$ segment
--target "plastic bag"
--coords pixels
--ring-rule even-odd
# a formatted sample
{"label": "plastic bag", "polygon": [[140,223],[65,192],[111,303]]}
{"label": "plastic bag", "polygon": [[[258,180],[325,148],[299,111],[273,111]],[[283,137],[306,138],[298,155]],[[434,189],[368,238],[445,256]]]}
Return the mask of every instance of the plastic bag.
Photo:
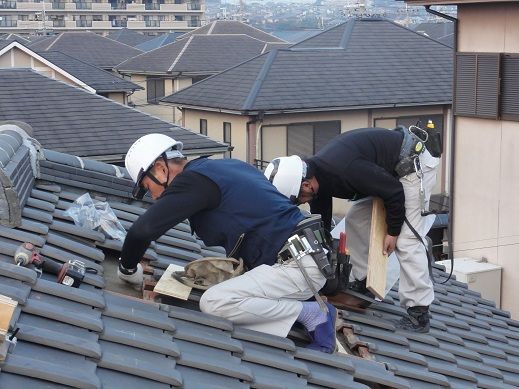
{"label": "plastic bag", "polygon": [[123,241],[126,236],[126,231],[119,221],[107,202],[94,200],[90,197],[89,193],[85,193],[85,194],[77,198],[74,202],[65,212],[67,216],[71,217],[76,225],[93,230],[97,230],[103,232],[107,237]]}

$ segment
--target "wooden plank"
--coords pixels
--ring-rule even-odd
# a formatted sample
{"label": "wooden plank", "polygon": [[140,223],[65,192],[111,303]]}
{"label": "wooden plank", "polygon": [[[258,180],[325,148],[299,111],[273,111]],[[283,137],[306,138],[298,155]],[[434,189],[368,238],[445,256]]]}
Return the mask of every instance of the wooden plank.
{"label": "wooden plank", "polygon": [[9,325],[13,314],[16,308],[18,303],[10,298],[6,296],[0,295],[0,341],[3,342],[7,333],[9,329]]}
{"label": "wooden plank", "polygon": [[191,292],[192,288],[178,281],[171,276],[174,271],[182,271],[185,269],[183,267],[175,264],[170,264],[155,286],[153,291],[160,294],[166,295],[182,300],[187,300]]}
{"label": "wooden plank", "polygon": [[383,247],[384,239],[387,233],[386,216],[386,211],[382,199],[378,198],[373,198],[373,204],[368,258],[367,287],[377,298],[381,299],[385,298],[386,277],[388,260],[386,255],[383,254]]}

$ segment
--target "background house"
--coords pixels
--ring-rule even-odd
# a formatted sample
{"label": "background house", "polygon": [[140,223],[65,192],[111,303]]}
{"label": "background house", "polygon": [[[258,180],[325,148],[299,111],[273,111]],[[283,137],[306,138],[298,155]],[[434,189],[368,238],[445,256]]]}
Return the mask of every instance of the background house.
{"label": "background house", "polygon": [[517,200],[519,191],[519,104],[519,3],[514,1],[425,1],[415,0],[407,3],[432,5],[439,4],[457,4],[457,23],[454,102],[454,162],[452,195],[453,199],[453,246],[455,257],[484,258],[490,262],[503,266],[501,301],[503,307],[519,315],[517,299],[519,292],[519,268],[517,264],[517,251],[519,247],[519,204]]}
{"label": "background house", "polygon": [[0,41],[0,68],[30,68],[42,74],[82,88],[90,92],[101,95],[123,104],[127,104],[127,96],[142,88],[138,85],[119,77],[112,73],[57,51],[42,52],[38,54],[17,41]]}
{"label": "background house", "polygon": [[[194,34],[186,38],[178,39],[174,42],[131,58],[120,64],[116,68],[118,72],[124,75],[139,85],[143,86],[144,90],[135,93],[130,99],[136,108],[170,122],[181,123],[180,111],[166,105],[159,105],[159,100],[163,97],[180,90],[194,83],[238,64],[269,50],[271,43],[240,33],[233,34]],[[255,29],[249,27],[255,35],[259,35]],[[236,22],[240,25],[245,24]]]}
{"label": "background house", "polygon": [[[447,120],[451,102],[452,48],[386,20],[378,19],[360,19],[347,22],[285,49],[273,50],[167,97],[161,100],[181,108],[184,113],[183,125],[233,146],[232,157],[263,165],[276,156],[296,154],[312,155],[337,134],[353,129],[374,126],[393,128],[399,124],[408,125],[433,120],[438,128],[448,132],[449,124]],[[441,193],[445,182],[440,178],[436,190]]]}

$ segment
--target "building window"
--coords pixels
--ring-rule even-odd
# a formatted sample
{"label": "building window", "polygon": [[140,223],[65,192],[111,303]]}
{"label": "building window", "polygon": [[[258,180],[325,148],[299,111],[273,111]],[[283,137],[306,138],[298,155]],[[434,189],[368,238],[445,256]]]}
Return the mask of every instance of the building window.
{"label": "building window", "polygon": [[160,98],[164,97],[165,95],[164,79],[160,77],[153,77],[147,76],[147,84],[146,88],[147,94],[147,99],[148,103],[154,104],[158,104]]}
{"label": "building window", "polygon": [[340,134],[341,130],[341,121],[327,121],[325,122],[316,122],[291,124],[287,126],[287,155],[298,155],[303,157],[307,157],[315,154],[334,137]]}
{"label": "building window", "polygon": [[[224,122],[223,125],[223,142],[229,144],[227,145],[231,146],[231,123],[227,122]],[[225,158],[231,158],[231,151],[229,151],[225,153]]]}
{"label": "building window", "polygon": [[510,120],[519,121],[519,54],[504,54],[501,59],[502,61],[501,71],[502,69],[501,80],[501,117],[505,120]]}
{"label": "building window", "polygon": [[455,115],[497,119],[499,115],[500,61],[500,54],[486,53],[458,53],[456,56],[456,79],[455,92],[454,111]]}
{"label": "building window", "polygon": [[205,119],[200,119],[200,134],[208,136],[207,135],[207,120]]}

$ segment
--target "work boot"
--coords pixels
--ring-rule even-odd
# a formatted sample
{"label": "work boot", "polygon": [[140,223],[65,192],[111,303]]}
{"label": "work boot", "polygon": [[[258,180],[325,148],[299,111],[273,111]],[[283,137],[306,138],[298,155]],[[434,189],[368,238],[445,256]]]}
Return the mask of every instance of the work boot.
{"label": "work boot", "polygon": [[375,297],[373,293],[367,289],[366,284],[366,278],[362,280],[356,280],[350,283],[348,287],[348,289],[354,292],[364,295],[369,298],[374,299]]}
{"label": "work boot", "polygon": [[407,310],[408,315],[404,316],[401,320],[396,323],[396,328],[402,330],[417,332],[421,333],[425,333],[429,332],[430,327],[429,314],[429,306],[416,306],[410,307]]}
{"label": "work boot", "polygon": [[331,354],[335,352],[336,348],[336,332],[335,328],[337,317],[337,311],[335,307],[329,303],[325,303],[328,309],[327,317],[327,321],[324,322],[316,326],[314,331],[309,332],[312,342],[307,347],[307,348]]}

